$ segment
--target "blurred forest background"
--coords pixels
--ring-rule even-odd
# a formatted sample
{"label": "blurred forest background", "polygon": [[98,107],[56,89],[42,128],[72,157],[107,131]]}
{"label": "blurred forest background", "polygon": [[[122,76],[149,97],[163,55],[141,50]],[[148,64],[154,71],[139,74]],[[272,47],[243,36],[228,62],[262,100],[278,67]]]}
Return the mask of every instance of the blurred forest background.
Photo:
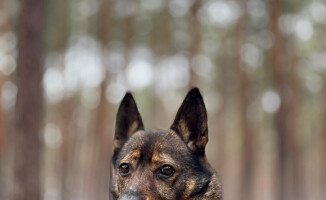
{"label": "blurred forest background", "polygon": [[118,104],[127,90],[133,91],[147,129],[157,128],[164,129],[169,127],[181,102],[189,88],[197,85],[203,94],[209,114],[209,129],[208,158],[223,180],[225,200],[325,200],[326,190],[326,2],[321,0],[95,0],[0,0],[0,200],[108,200],[108,190],[112,134],[114,129],[114,119]]}

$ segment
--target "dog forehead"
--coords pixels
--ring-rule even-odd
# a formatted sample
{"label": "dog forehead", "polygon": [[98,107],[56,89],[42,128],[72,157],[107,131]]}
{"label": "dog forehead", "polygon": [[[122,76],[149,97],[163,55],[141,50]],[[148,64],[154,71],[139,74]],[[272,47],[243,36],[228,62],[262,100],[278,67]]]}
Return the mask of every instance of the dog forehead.
{"label": "dog forehead", "polygon": [[176,155],[181,155],[189,152],[189,150],[179,135],[171,130],[150,130],[148,131],[139,131],[133,134],[126,143],[120,154],[122,158],[126,156],[131,152],[138,151],[140,152],[143,159],[147,160],[151,160],[153,156],[160,155],[163,151],[165,154]]}
{"label": "dog forehead", "polygon": [[162,147],[160,148],[170,147],[170,144],[184,144],[183,140],[174,132],[170,130],[149,130],[147,131],[139,131],[133,134],[131,138],[130,138],[128,142],[130,145],[137,146],[157,148]]}

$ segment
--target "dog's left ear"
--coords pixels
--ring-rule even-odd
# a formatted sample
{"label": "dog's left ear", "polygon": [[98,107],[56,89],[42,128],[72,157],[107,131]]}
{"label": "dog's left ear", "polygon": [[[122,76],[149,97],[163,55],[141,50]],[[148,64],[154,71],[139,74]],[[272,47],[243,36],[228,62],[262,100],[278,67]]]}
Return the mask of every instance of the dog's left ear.
{"label": "dog's left ear", "polygon": [[198,89],[199,88],[194,88],[188,93],[177,113],[176,117],[171,127],[171,129],[177,132],[187,144],[191,151],[196,154],[201,155],[205,153],[205,147],[208,141],[207,115],[205,105],[202,97]]}
{"label": "dog's left ear", "polygon": [[119,107],[118,112],[116,118],[115,134],[114,143],[114,149],[116,150],[120,149],[123,145],[129,138],[132,134],[139,130],[144,130],[142,119],[139,112],[135,101],[131,93],[127,92],[124,97]]}

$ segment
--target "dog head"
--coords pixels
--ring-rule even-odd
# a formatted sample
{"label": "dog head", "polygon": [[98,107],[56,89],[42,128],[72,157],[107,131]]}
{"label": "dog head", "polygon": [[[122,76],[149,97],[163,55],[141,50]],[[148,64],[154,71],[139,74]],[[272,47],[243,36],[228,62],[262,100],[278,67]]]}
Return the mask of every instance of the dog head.
{"label": "dog head", "polygon": [[206,110],[203,99],[198,89],[194,87],[187,95],[178,111],[172,126],[167,130],[154,130],[150,131],[144,130],[143,122],[137,108],[135,101],[130,93],[126,94],[121,103],[117,113],[114,143],[114,150],[112,162],[113,166],[113,170],[111,188],[111,192],[113,199],[126,200],[154,200],[193,199],[199,196],[203,196],[211,186],[213,172],[206,161],[205,154],[205,147],[208,141],[207,116]]}

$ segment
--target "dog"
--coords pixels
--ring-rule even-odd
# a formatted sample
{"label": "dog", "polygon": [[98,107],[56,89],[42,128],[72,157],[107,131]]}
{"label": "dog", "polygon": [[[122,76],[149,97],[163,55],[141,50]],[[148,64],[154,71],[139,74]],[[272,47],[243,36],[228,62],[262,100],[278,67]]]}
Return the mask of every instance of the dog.
{"label": "dog", "polygon": [[111,199],[116,200],[222,200],[222,188],[218,176],[207,160],[205,154],[205,147],[208,141],[207,113],[203,99],[197,87],[189,91],[177,113],[174,121],[169,130],[145,130],[142,120],[135,101],[131,93],[127,92],[120,105],[117,113],[112,161],[111,189]]}

